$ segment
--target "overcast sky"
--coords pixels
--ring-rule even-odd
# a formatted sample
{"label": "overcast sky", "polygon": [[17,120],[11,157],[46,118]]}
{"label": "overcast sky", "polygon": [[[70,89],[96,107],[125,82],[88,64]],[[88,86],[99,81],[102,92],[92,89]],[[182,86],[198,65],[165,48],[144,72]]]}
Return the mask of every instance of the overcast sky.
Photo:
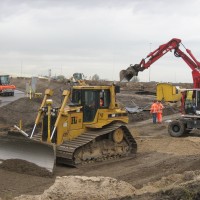
{"label": "overcast sky", "polygon": [[[50,68],[53,76],[61,74],[67,77],[71,77],[74,72],[79,72],[83,73],[88,77],[97,74],[103,79],[114,80],[119,80],[119,74],[120,70],[125,69],[131,64],[139,63],[149,52],[155,50],[160,45],[167,42],[173,38],[180,38],[185,46],[192,51],[196,58],[200,60],[200,0],[136,0],[66,0],[0,0],[0,72],[5,73],[34,76],[41,75],[47,75]],[[174,57],[173,53],[170,52],[152,65],[150,69],[139,74],[140,81],[186,82],[192,82],[192,77],[190,69],[181,58]]]}

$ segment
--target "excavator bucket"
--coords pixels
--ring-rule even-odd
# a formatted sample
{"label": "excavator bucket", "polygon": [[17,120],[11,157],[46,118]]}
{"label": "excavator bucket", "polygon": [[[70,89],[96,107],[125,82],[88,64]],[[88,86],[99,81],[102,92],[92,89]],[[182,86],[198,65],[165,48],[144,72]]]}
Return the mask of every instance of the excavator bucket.
{"label": "excavator bucket", "polygon": [[0,138],[0,160],[3,165],[3,161],[9,160],[13,160],[17,162],[21,162],[25,161],[24,164],[29,163],[36,165],[36,166],[40,168],[38,169],[47,170],[47,172],[53,173],[55,161],[56,160],[55,151],[55,146],[51,145],[41,142],[36,141],[22,135],[17,135],[19,136],[9,134],[8,135],[2,136]]}
{"label": "excavator bucket", "polygon": [[136,65],[130,65],[130,67],[129,67],[125,70],[121,70],[120,73],[120,81],[124,82],[129,81],[135,76],[138,76],[138,72],[142,70],[139,64],[134,64]]}

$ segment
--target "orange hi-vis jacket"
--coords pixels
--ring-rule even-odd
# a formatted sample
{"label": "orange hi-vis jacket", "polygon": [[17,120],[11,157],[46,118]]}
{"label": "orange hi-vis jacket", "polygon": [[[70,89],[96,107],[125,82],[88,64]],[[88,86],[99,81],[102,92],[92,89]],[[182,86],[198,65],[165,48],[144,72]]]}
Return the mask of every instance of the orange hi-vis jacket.
{"label": "orange hi-vis jacket", "polygon": [[158,107],[157,103],[153,103],[151,106],[150,111],[150,113],[157,113],[158,111]]}
{"label": "orange hi-vis jacket", "polygon": [[162,111],[164,107],[161,103],[158,103],[157,105],[158,109],[157,113],[158,111],[158,113],[162,113]]}

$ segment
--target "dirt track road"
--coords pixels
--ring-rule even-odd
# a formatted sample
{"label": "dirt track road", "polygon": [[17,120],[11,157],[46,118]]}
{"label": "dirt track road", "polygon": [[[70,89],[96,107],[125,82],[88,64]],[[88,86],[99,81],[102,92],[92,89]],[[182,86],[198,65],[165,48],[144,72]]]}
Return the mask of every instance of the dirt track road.
{"label": "dirt track road", "polygon": [[[71,168],[61,165],[57,166],[54,177],[41,177],[24,174],[21,174],[0,169],[0,175],[1,179],[0,184],[0,197],[11,197],[18,196],[21,194],[40,194],[54,183],[56,176],[78,175],[91,176],[107,176],[123,180],[131,184],[142,192],[147,192],[142,190],[145,186],[169,175],[175,176],[186,171],[199,170],[200,162],[200,134],[197,132],[192,133],[189,137],[175,138],[170,137],[167,132],[167,124],[160,125],[158,124],[155,125],[151,123],[151,119],[146,121],[140,122],[129,125],[138,144],[138,153],[135,157],[129,158],[125,158],[121,160],[113,160],[105,162],[106,163],[92,164],[75,168]],[[163,185],[158,185],[158,189],[162,189]]]}

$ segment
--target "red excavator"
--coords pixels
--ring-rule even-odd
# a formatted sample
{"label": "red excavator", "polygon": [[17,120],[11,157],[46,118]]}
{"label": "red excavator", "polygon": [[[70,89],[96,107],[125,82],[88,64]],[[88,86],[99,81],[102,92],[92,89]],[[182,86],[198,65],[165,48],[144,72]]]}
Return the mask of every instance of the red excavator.
{"label": "red excavator", "polygon": [[[186,133],[190,132],[195,128],[200,130],[200,64],[188,48],[187,50],[183,44],[182,44],[180,39],[174,38],[168,42],[159,46],[157,49],[149,53],[146,58],[141,60],[140,64],[131,65],[125,70],[120,71],[120,81],[130,81],[133,77],[138,75],[138,72],[143,71],[148,68],[156,61],[168,52],[173,50],[176,57],[181,57],[187,64],[191,68],[192,72],[193,81],[194,87],[193,89],[187,89],[182,91],[182,96],[181,103],[182,101],[181,112],[182,113],[181,117],[169,123],[168,130],[169,134],[174,137],[179,137]],[[181,43],[186,50],[187,54],[183,52],[180,48],[179,49]]]}
{"label": "red excavator", "polygon": [[[142,71],[149,68],[151,65],[164,55],[170,51],[174,50],[174,55],[177,57],[181,57],[188,65],[191,69],[192,70],[192,74],[194,86],[194,88],[200,88],[200,61],[199,63],[189,49],[186,49],[184,45],[181,42],[181,40],[176,38],[174,38],[167,43],[161,45],[155,50],[147,55],[145,59],[142,59],[140,63],[138,64],[133,65],[131,64],[126,70],[122,70],[120,73],[120,81],[125,80],[129,81],[131,80],[133,76],[137,76],[139,71]],[[179,47],[181,43],[186,50],[186,52],[190,55],[185,54]],[[144,60],[149,59],[146,61]]]}

